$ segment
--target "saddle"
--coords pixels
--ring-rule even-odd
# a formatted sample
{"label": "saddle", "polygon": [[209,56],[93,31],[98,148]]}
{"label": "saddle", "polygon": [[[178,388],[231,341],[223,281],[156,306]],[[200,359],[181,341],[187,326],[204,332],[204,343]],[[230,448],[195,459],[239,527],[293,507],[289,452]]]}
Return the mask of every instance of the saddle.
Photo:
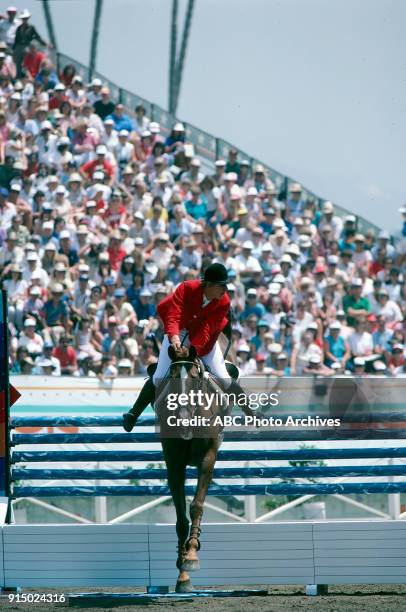
{"label": "saddle", "polygon": [[[237,366],[231,362],[226,360],[225,363],[227,371],[229,375],[232,380],[237,380],[240,374],[239,370]],[[154,375],[157,368],[157,363],[147,365],[147,373],[148,377],[152,379],[153,375]],[[193,361],[196,359],[197,355],[196,349],[192,346],[189,349],[189,354],[186,361]],[[181,360],[175,356],[174,348],[171,345],[168,349],[168,354],[173,362]],[[206,365],[206,370],[209,371],[209,370]]]}

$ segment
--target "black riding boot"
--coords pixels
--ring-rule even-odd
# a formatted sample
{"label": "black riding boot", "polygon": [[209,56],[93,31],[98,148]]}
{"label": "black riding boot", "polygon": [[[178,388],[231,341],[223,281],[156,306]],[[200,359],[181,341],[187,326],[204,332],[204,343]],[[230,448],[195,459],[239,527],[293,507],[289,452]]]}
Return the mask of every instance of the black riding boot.
{"label": "black riding boot", "polygon": [[249,416],[253,416],[255,413],[245,402],[239,403],[238,400],[241,396],[247,397],[247,393],[236,380],[233,380],[230,386],[226,389],[226,393],[230,395],[231,394],[235,394],[237,401],[237,403],[241,408],[245,415]]}
{"label": "black riding boot", "polygon": [[153,383],[151,378],[148,378],[145,383],[141,390],[139,395],[132,408],[128,412],[123,414],[123,427],[127,433],[131,431],[135,425],[138,418],[149,404],[153,402],[155,398],[155,387]]}

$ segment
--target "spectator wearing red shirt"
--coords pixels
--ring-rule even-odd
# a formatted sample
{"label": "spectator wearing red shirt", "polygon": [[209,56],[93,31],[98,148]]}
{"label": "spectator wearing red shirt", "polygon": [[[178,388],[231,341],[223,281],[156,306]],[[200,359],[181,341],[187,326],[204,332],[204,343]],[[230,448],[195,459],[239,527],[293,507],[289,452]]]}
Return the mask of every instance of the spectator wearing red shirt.
{"label": "spectator wearing red shirt", "polygon": [[23,66],[29,73],[34,79],[40,71],[41,65],[46,58],[45,54],[38,50],[36,43],[33,41],[30,45],[27,53],[24,58],[23,62]]}
{"label": "spectator wearing red shirt", "polygon": [[378,251],[377,258],[370,263],[368,270],[369,275],[374,277],[382,270],[384,270],[385,264],[384,266],[385,262],[386,251],[384,247]]}
{"label": "spectator wearing red shirt", "polygon": [[81,166],[80,171],[81,175],[87,180],[91,178],[96,169],[98,170],[101,169],[109,177],[108,184],[112,185],[114,181],[114,177],[115,173],[113,165],[106,159],[107,149],[105,145],[99,145],[96,149],[96,158],[86,163]]}
{"label": "spectator wearing red shirt", "polygon": [[71,346],[69,346],[69,340],[68,336],[63,335],[60,339],[59,346],[54,349],[52,355],[60,360],[61,368],[61,375],[73,375],[77,368],[77,360],[76,353],[75,349]]}
{"label": "spectator wearing red shirt", "polygon": [[123,247],[122,249],[122,238],[120,232],[116,229],[111,235],[110,240],[110,244],[107,250],[108,251],[111,268],[115,271],[118,271],[122,260],[126,257],[127,253]]}
{"label": "spectator wearing red shirt", "polygon": [[65,87],[62,83],[58,83],[54,89],[54,94],[51,98],[49,102],[49,110],[60,109],[61,105],[65,102],[69,101],[68,97],[65,94]]}
{"label": "spectator wearing red shirt", "polygon": [[395,375],[403,372],[405,362],[404,349],[403,344],[397,343],[392,346],[392,355],[389,356],[389,369],[392,375]]}
{"label": "spectator wearing red shirt", "polygon": [[103,213],[102,217],[106,224],[112,229],[118,228],[121,224],[126,222],[127,218],[127,211],[121,200],[121,196],[119,192],[113,192],[110,199],[107,209]]}
{"label": "spectator wearing red shirt", "polygon": [[62,83],[68,88],[71,84],[73,79],[76,74],[76,69],[74,65],[72,64],[67,64],[64,68],[59,77]]}

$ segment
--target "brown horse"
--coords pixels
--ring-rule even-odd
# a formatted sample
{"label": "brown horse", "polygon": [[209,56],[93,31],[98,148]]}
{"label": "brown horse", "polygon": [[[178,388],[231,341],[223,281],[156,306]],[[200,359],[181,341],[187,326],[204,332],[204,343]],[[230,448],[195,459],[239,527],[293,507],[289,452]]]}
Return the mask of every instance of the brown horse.
{"label": "brown horse", "polygon": [[[212,392],[216,390],[214,383],[207,375],[204,365],[191,349],[188,357],[178,357],[170,352],[172,360],[169,376],[157,386],[155,408],[161,428],[161,441],[167,469],[167,477],[176,512],[176,529],[178,540],[176,565],[179,571],[176,586],[176,592],[190,592],[193,588],[188,572],[200,569],[199,558],[201,524],[205,499],[211,482],[218,450],[222,440],[222,427],[211,425],[202,429],[181,425],[175,428],[175,435],[166,424],[167,413],[165,410],[168,393],[186,393],[192,389],[200,389],[204,392]],[[208,411],[207,405],[185,407],[178,404],[173,413],[173,418],[205,417],[213,421],[213,417],[229,411],[228,407],[218,405],[213,403]],[[191,525],[188,518],[185,492],[186,466],[197,466],[197,484],[195,494],[190,506]]]}

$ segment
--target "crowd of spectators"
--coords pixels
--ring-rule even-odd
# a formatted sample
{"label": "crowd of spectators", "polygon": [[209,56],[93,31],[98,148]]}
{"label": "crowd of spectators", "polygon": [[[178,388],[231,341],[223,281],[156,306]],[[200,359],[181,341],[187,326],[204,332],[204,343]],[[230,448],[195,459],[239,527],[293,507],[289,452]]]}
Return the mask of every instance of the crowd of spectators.
{"label": "crowd of spectators", "polygon": [[[226,159],[217,159],[211,172],[204,169],[179,121],[168,134],[146,115],[143,105],[131,110],[113,102],[108,88],[97,78],[86,84],[71,64],[57,71],[44,41],[30,23],[30,13],[10,7],[0,21],[0,270],[2,286],[8,291],[11,339],[10,360],[12,373],[110,377],[144,375],[149,364],[156,361],[163,330],[156,314],[156,304],[183,280],[199,278],[204,268],[213,261],[224,263],[230,274],[229,292],[233,309],[233,346],[242,375],[331,375],[341,373],[398,375],[404,372],[406,320],[405,241],[395,245],[386,231],[359,233],[355,216],[340,217],[330,201],[319,207],[305,196],[299,183],[291,185],[288,193],[279,193],[261,165],[252,166],[231,148]],[[406,237],[406,208],[402,208],[403,233]]]}

